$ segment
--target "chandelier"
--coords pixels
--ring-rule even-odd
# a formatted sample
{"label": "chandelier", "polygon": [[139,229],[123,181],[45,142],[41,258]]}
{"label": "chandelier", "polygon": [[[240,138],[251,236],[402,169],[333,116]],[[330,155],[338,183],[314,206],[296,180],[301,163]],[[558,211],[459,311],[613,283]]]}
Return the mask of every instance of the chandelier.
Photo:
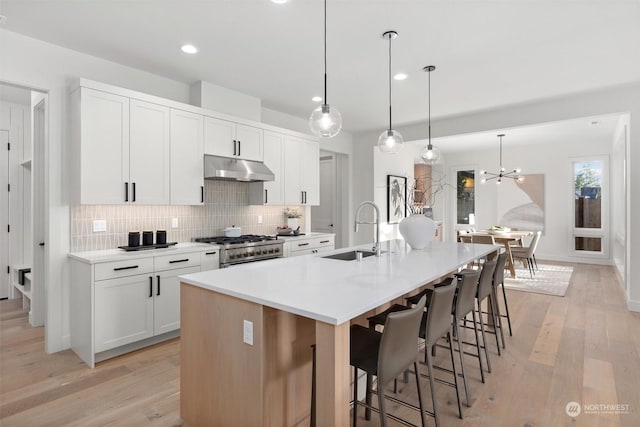
{"label": "chandelier", "polygon": [[[496,184],[501,184],[503,178],[509,178],[514,180],[518,182],[524,182],[524,176],[520,175],[521,169],[515,169],[507,172],[502,163],[502,138],[506,135],[504,134],[497,135],[500,139],[500,168],[498,173],[492,173],[485,170],[480,170],[480,175],[483,176],[481,183],[484,183],[491,180],[496,179]],[[485,177],[488,175],[490,177]]]}

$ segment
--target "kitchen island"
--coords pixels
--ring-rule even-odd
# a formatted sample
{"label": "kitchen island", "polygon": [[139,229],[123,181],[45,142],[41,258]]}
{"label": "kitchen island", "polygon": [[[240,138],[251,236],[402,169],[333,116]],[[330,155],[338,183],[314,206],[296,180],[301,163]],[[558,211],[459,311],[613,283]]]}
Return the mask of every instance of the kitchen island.
{"label": "kitchen island", "polygon": [[352,321],[374,312],[392,301],[456,271],[470,262],[497,250],[498,246],[470,244],[433,242],[424,250],[412,250],[401,240],[382,242],[382,257],[370,256],[356,262],[325,258],[329,255],[349,251],[345,248],[328,253],[246,264],[225,269],[181,276],[181,416],[189,426],[216,426],[235,425],[252,426],[308,424],[311,401],[311,345],[315,343],[317,365],[316,386],[317,426],[348,426],[350,393],[349,344],[349,328]]}

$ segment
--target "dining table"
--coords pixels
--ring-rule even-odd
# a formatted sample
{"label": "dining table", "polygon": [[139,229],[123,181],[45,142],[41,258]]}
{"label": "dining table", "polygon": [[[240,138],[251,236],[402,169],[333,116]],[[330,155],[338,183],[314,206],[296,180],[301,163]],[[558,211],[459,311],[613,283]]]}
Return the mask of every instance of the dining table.
{"label": "dining table", "polygon": [[495,243],[504,245],[505,250],[508,255],[507,268],[510,273],[512,278],[516,278],[516,273],[511,248],[513,245],[523,247],[523,239],[533,235],[534,231],[518,230],[505,231],[487,230],[479,230],[465,234],[472,237],[476,236],[493,237]]}

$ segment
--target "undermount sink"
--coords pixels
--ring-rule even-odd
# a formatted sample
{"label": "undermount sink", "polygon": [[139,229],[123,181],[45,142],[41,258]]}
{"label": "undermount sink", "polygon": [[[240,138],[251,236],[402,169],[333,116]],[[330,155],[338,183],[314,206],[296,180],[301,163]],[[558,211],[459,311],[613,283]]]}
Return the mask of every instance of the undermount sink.
{"label": "undermount sink", "polygon": [[359,251],[351,251],[339,253],[331,255],[323,256],[323,258],[335,259],[340,260],[351,261],[357,259],[357,253],[362,253],[362,258],[367,257],[375,255],[375,252],[371,251],[357,250]]}

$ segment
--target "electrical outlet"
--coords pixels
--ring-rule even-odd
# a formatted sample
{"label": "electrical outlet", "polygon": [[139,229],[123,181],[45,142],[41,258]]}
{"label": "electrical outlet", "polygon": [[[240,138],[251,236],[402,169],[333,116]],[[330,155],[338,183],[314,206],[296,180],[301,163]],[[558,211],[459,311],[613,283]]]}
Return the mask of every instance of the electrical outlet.
{"label": "electrical outlet", "polygon": [[243,320],[243,342],[249,345],[253,346],[253,322],[247,320]]}
{"label": "electrical outlet", "polygon": [[258,215],[257,219],[257,223],[260,224],[264,223],[263,222],[263,217],[262,215]]}
{"label": "electrical outlet", "polygon": [[107,230],[106,220],[93,220],[93,232],[106,232]]}
{"label": "electrical outlet", "polygon": [[178,218],[172,218],[171,225],[172,228],[178,228],[179,226]]}

